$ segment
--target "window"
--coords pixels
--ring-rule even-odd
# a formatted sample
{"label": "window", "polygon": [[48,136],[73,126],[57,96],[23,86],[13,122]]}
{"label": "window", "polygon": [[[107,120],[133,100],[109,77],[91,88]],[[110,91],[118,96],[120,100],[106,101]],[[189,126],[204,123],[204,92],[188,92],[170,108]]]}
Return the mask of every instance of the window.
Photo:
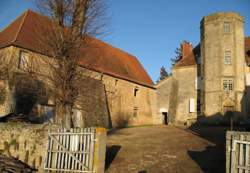
{"label": "window", "polygon": [[118,79],[115,79],[115,87],[117,85],[118,81]]}
{"label": "window", "polygon": [[224,22],[224,33],[229,33],[230,31],[230,23],[228,22]]}
{"label": "window", "polygon": [[195,88],[196,90],[201,89],[201,83],[202,85],[201,77],[199,75],[197,78],[196,76],[195,83]]}
{"label": "window", "polygon": [[195,99],[194,98],[190,98],[189,103],[189,113],[191,113],[195,112]]}
{"label": "window", "polygon": [[23,69],[27,67],[27,52],[21,50],[19,54],[19,61],[18,68]]}
{"label": "window", "polygon": [[133,113],[133,117],[136,118],[138,115],[138,107],[134,107]]}
{"label": "window", "polygon": [[197,58],[197,64],[201,64],[201,57],[199,55]]}
{"label": "window", "polygon": [[250,86],[250,73],[247,73],[245,78],[246,80],[246,86]]}
{"label": "window", "polygon": [[231,79],[224,79],[223,82],[223,90],[227,92],[229,92],[233,91],[233,80]]}
{"label": "window", "polygon": [[230,50],[226,50],[225,52],[224,59],[224,64],[228,65],[231,64],[231,51]]}
{"label": "window", "polygon": [[134,92],[134,97],[138,96],[137,95],[137,91],[138,93],[139,89],[138,87],[135,87]]}

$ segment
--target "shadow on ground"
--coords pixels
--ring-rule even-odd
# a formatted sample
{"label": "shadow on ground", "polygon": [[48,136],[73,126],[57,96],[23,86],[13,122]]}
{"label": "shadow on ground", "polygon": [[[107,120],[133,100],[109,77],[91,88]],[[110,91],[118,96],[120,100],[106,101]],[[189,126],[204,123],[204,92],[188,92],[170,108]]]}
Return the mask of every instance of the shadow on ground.
{"label": "shadow on ground", "polygon": [[5,156],[7,155],[0,154],[0,172],[3,173],[34,173],[38,171],[38,170],[28,165],[22,161],[17,159],[18,158],[13,157]]}
{"label": "shadow on ground", "polygon": [[119,145],[111,145],[113,146],[108,146],[106,149],[106,155],[105,166],[105,170],[107,170],[110,166],[118,153],[121,148],[121,146]]}
{"label": "shadow on ground", "polygon": [[[223,116],[217,114],[215,115],[204,119],[204,118],[199,121],[191,126],[187,129],[186,130],[214,144],[214,145],[206,147],[206,149],[202,151],[198,151],[190,150],[187,151],[188,155],[196,162],[203,171],[205,173],[223,173],[226,171],[225,166],[226,160],[225,155],[226,147],[225,142],[226,144],[226,132],[231,129],[230,122],[228,121],[223,121]],[[235,123],[234,127],[233,125],[233,130],[238,131],[246,131],[247,129],[245,125],[240,125]],[[212,123],[212,122],[216,122],[217,123]]]}
{"label": "shadow on ground", "polygon": [[147,173],[147,171],[145,170],[141,170],[143,171],[139,171],[138,173]]}

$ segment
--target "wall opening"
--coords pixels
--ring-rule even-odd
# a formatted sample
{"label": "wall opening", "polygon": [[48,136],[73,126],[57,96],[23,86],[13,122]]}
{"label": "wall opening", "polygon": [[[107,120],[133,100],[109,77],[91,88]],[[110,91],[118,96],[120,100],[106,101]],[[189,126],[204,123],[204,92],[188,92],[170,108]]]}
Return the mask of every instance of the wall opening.
{"label": "wall opening", "polygon": [[169,124],[168,119],[168,113],[166,112],[162,112],[163,119],[163,123],[166,125],[168,125]]}

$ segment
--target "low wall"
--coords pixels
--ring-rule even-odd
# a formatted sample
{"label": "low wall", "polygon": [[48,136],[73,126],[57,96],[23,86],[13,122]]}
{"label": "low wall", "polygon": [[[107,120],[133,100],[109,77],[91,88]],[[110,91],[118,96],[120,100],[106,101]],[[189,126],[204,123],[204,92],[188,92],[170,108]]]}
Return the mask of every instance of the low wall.
{"label": "low wall", "polygon": [[[4,154],[8,156],[14,157],[22,161],[32,167],[37,169],[39,173],[44,173],[44,164],[46,159],[48,140],[48,129],[50,128],[51,131],[56,131],[60,127],[55,125],[51,126],[48,124],[34,124],[14,123],[0,123],[0,154]],[[104,173],[104,169],[106,146],[106,130],[103,128],[96,128],[96,138],[94,158],[94,168],[95,172],[100,173]]]}
{"label": "low wall", "polygon": [[18,123],[12,123],[14,122],[10,123],[0,123],[0,152],[3,154],[17,158],[22,161],[35,168],[39,170],[39,172],[42,172],[44,165],[43,165],[46,155],[46,153],[48,137],[47,135],[49,126],[48,124],[43,125]]}

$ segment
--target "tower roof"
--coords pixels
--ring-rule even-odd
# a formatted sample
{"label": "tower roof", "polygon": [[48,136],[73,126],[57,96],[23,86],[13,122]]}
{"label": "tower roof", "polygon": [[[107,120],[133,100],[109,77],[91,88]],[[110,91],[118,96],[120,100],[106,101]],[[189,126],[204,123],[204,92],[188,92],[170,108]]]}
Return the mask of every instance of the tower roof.
{"label": "tower roof", "polygon": [[[129,54],[102,41],[92,37],[88,37],[88,47],[81,47],[81,60],[80,64],[82,67],[115,77],[136,83],[142,85],[149,87],[153,87],[153,83],[151,79],[143,67],[137,59],[137,58]],[[47,17],[37,13],[30,10],[27,10],[0,33],[0,48],[2,48],[10,46],[14,46],[29,50],[38,53],[49,56],[47,51],[44,50],[41,41],[38,40],[43,37],[46,31],[44,30],[46,26],[50,25],[52,21]]]}

